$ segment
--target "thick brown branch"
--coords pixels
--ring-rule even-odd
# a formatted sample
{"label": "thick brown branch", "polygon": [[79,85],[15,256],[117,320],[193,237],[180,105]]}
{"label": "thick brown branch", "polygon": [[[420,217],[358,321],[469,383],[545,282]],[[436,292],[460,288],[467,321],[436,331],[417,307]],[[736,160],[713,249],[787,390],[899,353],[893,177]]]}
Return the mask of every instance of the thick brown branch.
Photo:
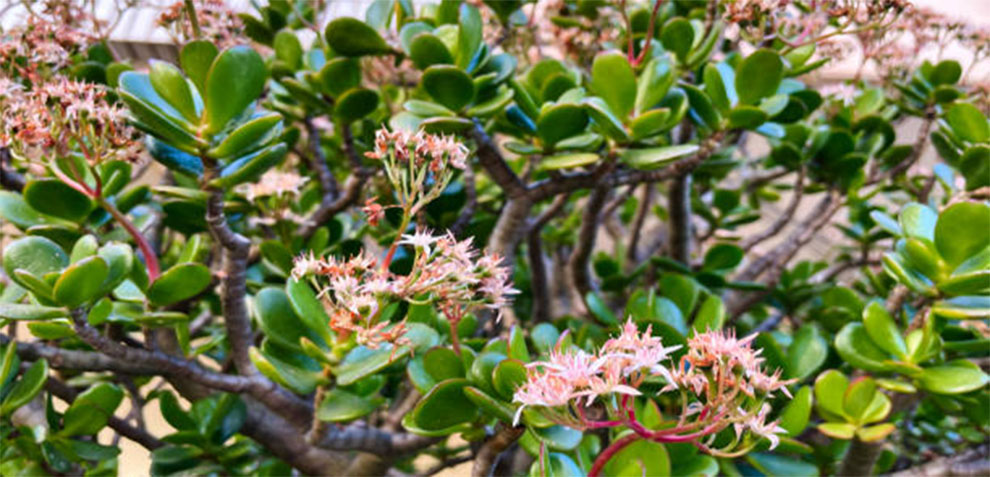
{"label": "thick brown branch", "polygon": [[521,437],[526,428],[522,427],[511,427],[499,422],[499,424],[497,424],[495,434],[488,439],[481,447],[475,458],[472,469],[471,477],[487,477],[492,475],[493,468],[497,457],[517,440]]}
{"label": "thick brown branch", "polygon": [[381,429],[370,427],[363,423],[358,423],[344,427],[332,428],[316,441],[316,445],[324,449],[339,451],[358,451],[376,454],[390,459],[422,449],[439,442],[441,438],[423,436],[402,432],[391,432]]}
{"label": "thick brown branch", "polygon": [[[51,367],[58,369],[67,369],[85,371],[110,371],[116,373],[134,375],[151,375],[158,374],[158,369],[143,363],[119,360],[97,352],[72,350],[49,346],[39,342],[28,343],[16,341],[17,351],[20,358],[26,361],[34,361],[40,359],[46,359]],[[12,340],[5,335],[0,335],[0,345],[5,345]]]}
{"label": "thick brown branch", "polygon": [[669,254],[671,258],[684,264],[690,263],[692,233],[691,228],[691,200],[692,178],[689,172],[672,178],[668,196],[668,206],[670,222],[669,245]]}
{"label": "thick brown branch", "polygon": [[297,230],[297,235],[306,239],[319,227],[333,218],[336,214],[357,203],[361,195],[362,189],[370,177],[374,174],[374,170],[363,166],[354,144],[354,138],[349,126],[344,125],[342,129],[343,148],[352,166],[352,174],[346,181],[343,192],[335,200],[321,204]]}
{"label": "thick brown branch", "polygon": [[577,241],[568,261],[568,268],[574,285],[582,298],[593,289],[589,265],[590,260],[594,247],[598,229],[601,222],[601,213],[609,193],[610,189],[606,187],[600,187],[593,190],[584,206],[584,211],[582,215],[582,222],[577,235]]}
{"label": "thick brown branch", "polygon": [[21,192],[26,184],[25,178],[20,174],[10,169],[10,163],[11,155],[9,149],[5,147],[0,147],[0,185],[4,189],[16,192]]}
{"label": "thick brown branch", "polygon": [[307,132],[308,146],[310,154],[311,167],[316,171],[322,193],[322,197],[321,204],[328,204],[334,201],[338,194],[338,183],[327,163],[327,159],[320,142],[320,132],[314,124],[312,118],[305,118],[304,123]]}
{"label": "thick brown branch", "polygon": [[531,292],[533,301],[531,315],[534,322],[549,321],[551,316],[551,300],[549,279],[543,253],[541,234],[542,228],[560,212],[568,202],[569,194],[564,194],[557,197],[551,205],[529,224],[527,234],[527,249],[530,266],[531,282]]}
{"label": "thick brown branch", "polygon": [[477,155],[479,163],[491,177],[494,182],[502,189],[510,200],[520,198],[526,195],[527,187],[505,161],[491,137],[486,133],[479,122],[475,121],[474,127],[470,129],[469,135],[475,142],[477,146]]}

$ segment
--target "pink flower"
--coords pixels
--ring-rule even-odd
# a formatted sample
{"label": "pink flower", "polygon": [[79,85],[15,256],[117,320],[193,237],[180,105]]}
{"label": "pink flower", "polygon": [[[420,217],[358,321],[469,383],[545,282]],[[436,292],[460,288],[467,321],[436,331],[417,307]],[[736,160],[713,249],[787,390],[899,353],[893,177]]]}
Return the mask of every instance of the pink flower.
{"label": "pink flower", "polygon": [[735,430],[738,436],[746,429],[753,433],[770,441],[770,451],[778,445],[780,440],[778,434],[785,434],[788,432],[779,426],[779,421],[774,421],[767,424],[766,420],[773,407],[768,403],[763,403],[759,411],[751,416],[744,422],[734,424]]}

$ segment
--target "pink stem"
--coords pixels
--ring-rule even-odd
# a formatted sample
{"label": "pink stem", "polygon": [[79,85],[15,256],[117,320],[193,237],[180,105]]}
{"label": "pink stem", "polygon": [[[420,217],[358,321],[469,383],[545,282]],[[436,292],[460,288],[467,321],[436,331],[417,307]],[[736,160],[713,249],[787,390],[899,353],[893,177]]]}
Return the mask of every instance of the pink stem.
{"label": "pink stem", "polygon": [[633,433],[625,436],[611,443],[595,460],[588,474],[588,477],[599,477],[604,467],[611,458],[625,447],[640,439],[640,435]]}
{"label": "pink stem", "polygon": [[125,215],[118,210],[113,205],[99,197],[94,197],[105,210],[112,215],[117,222],[122,226],[135,241],[141,252],[144,256],[150,282],[155,281],[160,275],[160,267],[157,256],[149,243],[143,235],[130,221]]}

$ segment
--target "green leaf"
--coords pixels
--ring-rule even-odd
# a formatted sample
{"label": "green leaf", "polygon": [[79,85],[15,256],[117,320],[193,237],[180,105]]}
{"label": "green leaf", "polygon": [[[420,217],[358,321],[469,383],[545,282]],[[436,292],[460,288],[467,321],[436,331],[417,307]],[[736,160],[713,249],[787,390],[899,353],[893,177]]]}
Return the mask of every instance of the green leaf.
{"label": "green leaf", "polygon": [[146,295],[150,302],[158,306],[165,306],[179,302],[195,296],[205,289],[211,283],[211,273],[208,267],[198,263],[179,263],[167,270],[147,287]]}
{"label": "green leaf", "polygon": [[693,119],[702,126],[714,131],[720,129],[722,119],[720,115],[713,105],[711,100],[706,93],[696,86],[682,83],[680,87],[687,95],[691,109]]}
{"label": "green leaf", "polygon": [[[42,358],[38,360],[30,367],[25,371],[21,377],[13,386],[0,404],[0,416],[7,416],[12,412],[32,400],[41,390],[47,380],[48,374],[48,361]],[[12,344],[10,346],[17,346]]]}
{"label": "green leaf", "polygon": [[667,94],[676,79],[673,69],[665,57],[651,59],[644,68],[638,79],[634,111],[637,116],[656,106]]}
{"label": "green leaf", "polygon": [[442,40],[435,35],[429,32],[423,32],[414,36],[411,41],[409,55],[416,67],[424,70],[434,65],[452,65],[454,62],[454,58]]}
{"label": "green leaf", "polygon": [[197,427],[195,422],[180,406],[174,394],[170,392],[166,391],[158,395],[160,410],[161,414],[170,425],[174,428],[181,431],[186,430],[195,430]]}
{"label": "green leaf", "polygon": [[335,105],[333,114],[335,119],[344,123],[350,123],[363,118],[377,109],[379,102],[379,94],[372,90],[364,88],[354,88],[342,94]]}
{"label": "green leaf", "polygon": [[0,190],[0,217],[23,229],[46,224],[54,220],[54,218],[47,217],[28,205],[22,197],[22,196],[16,193],[4,190]]}
{"label": "green leaf", "polygon": [[990,123],[987,118],[978,108],[968,103],[956,103],[949,108],[945,114],[945,118],[951,128],[958,136],[964,140],[976,143],[987,142],[990,138]]}
{"label": "green leaf", "polygon": [[628,149],[622,152],[620,156],[621,160],[633,168],[645,170],[655,169],[674,161],[674,160],[694,153],[699,150],[699,146],[694,144],[682,144],[678,145],[639,149]]}
{"label": "green leaf", "polygon": [[637,440],[614,454],[605,465],[601,475],[620,477],[665,476],[670,474],[670,458],[664,445],[645,440]]}
{"label": "green leaf", "polygon": [[[707,64],[703,71],[704,90],[711,99],[714,106],[723,112],[726,112],[734,106],[733,102],[727,90],[727,83],[731,83],[731,78],[723,78],[721,69],[714,64]],[[732,73],[732,71],[727,69],[728,73]]]}
{"label": "green leaf", "polygon": [[115,385],[107,383],[101,383],[93,386],[78,396],[72,403],[66,411],[63,417],[64,425],[59,434],[67,436],[95,434],[105,426],[123,399],[124,392]]}
{"label": "green leaf", "polygon": [[456,378],[440,382],[421,398],[417,405],[410,414],[410,419],[417,429],[428,431],[439,431],[472,421],[476,418],[478,411],[477,406],[464,394],[464,389],[469,385],[467,380],[462,378]]}
{"label": "green leaf", "polygon": [[164,100],[181,113],[183,118],[190,123],[195,123],[199,119],[196,109],[196,103],[188,83],[180,70],[169,62],[151,60],[149,64],[149,79],[153,88]]}
{"label": "green leaf", "polygon": [[464,392],[467,398],[475,404],[482,412],[493,416],[507,424],[511,424],[513,421],[515,408],[496,399],[477,388],[469,386],[464,388]]}
{"label": "green leaf", "polygon": [[377,397],[370,399],[356,395],[340,389],[335,388],[326,393],[324,399],[318,406],[316,413],[316,418],[322,421],[331,422],[339,422],[350,421],[366,415],[374,411],[383,401],[382,397]]}
{"label": "green leaf", "polygon": [[551,147],[562,140],[583,132],[587,126],[589,118],[585,108],[575,104],[559,104],[544,110],[537,121],[537,132],[544,144]]}
{"label": "green leaf", "polygon": [[866,411],[870,406],[874,399],[877,392],[876,382],[872,378],[862,377],[854,380],[846,390],[843,399],[843,409],[846,415],[858,422],[860,422]]}
{"label": "green leaf", "polygon": [[208,156],[218,159],[223,159],[239,157],[259,149],[282,134],[282,116],[276,113],[272,113],[255,118],[239,126],[224,138],[222,142],[207,152]]}
{"label": "green leaf", "polygon": [[379,55],[391,53],[393,51],[374,28],[355,18],[349,17],[340,17],[327,24],[325,31],[325,38],[328,45],[337,53],[344,56],[350,56]]}
{"label": "green leaf", "polygon": [[[990,296],[982,295],[984,296],[961,296],[946,300],[939,301],[932,305],[932,311],[938,315],[952,319],[986,319],[990,318]],[[990,278],[990,273],[984,273],[980,275],[984,286]]]}
{"label": "green leaf", "polygon": [[793,399],[788,403],[781,412],[779,425],[786,430],[789,435],[795,437],[799,436],[809,423],[812,404],[812,389],[808,386],[802,386],[794,395]]}
{"label": "green leaf", "polygon": [[973,190],[983,187],[990,186],[990,147],[983,145],[976,145],[966,149],[966,150],[959,159],[957,168],[962,175],[966,178],[966,190]]}
{"label": "green leaf", "polygon": [[285,290],[289,301],[299,320],[322,339],[324,344],[334,342],[333,334],[329,327],[330,319],[315,292],[307,282],[290,278],[286,283]]}
{"label": "green leaf", "polygon": [[218,49],[211,41],[205,40],[197,40],[189,42],[181,48],[179,57],[180,65],[186,74],[199,90],[201,94],[206,92],[206,80],[211,66],[218,53]]}
{"label": "green leaf", "polygon": [[817,327],[810,325],[804,325],[793,335],[793,340],[787,351],[787,362],[786,366],[787,376],[802,381],[816,371],[826,360],[828,353],[828,346],[825,340],[820,335]]}
{"label": "green leaf", "polygon": [[938,215],[931,208],[921,204],[915,203],[910,203],[903,208],[899,216],[900,228],[906,236],[930,241],[934,240],[935,231]]}
{"label": "green leaf", "polygon": [[533,427],[529,430],[537,440],[544,443],[550,448],[556,450],[569,451],[575,449],[580,443],[583,436],[582,432],[562,425],[554,425],[547,427]]}
{"label": "green leaf", "polygon": [[362,78],[360,63],[356,60],[352,58],[334,58],[326,63],[321,69],[319,73],[319,80],[323,92],[332,96],[336,97],[348,90],[359,86]]}
{"label": "green leaf", "polygon": [[660,38],[663,45],[664,49],[673,53],[681,63],[686,62],[694,42],[695,32],[689,20],[683,17],[675,17],[664,25]]}
{"label": "green leaf", "polygon": [[596,55],[591,72],[591,86],[592,92],[603,99],[608,105],[609,109],[621,119],[627,118],[634,109],[637,92],[636,77],[624,54],[617,52],[610,52]]}
{"label": "green leaf", "polygon": [[109,269],[107,261],[99,256],[90,256],[66,268],[56,282],[53,288],[53,296],[55,301],[63,306],[76,307],[96,297],[108,275]]}
{"label": "green leaf", "polygon": [[471,102],[474,96],[474,84],[470,77],[458,67],[446,65],[434,65],[425,70],[421,80],[424,89],[435,101],[453,111],[458,111]]}
{"label": "green leaf", "polygon": [[25,202],[38,212],[76,222],[85,219],[93,209],[94,205],[92,201],[88,196],[57,179],[41,179],[29,181],[25,186],[22,193]]}
{"label": "green leaf", "polygon": [[120,74],[118,93],[120,97],[128,106],[128,111],[138,128],[165,141],[171,146],[186,152],[195,152],[198,147],[205,145],[204,141],[196,136],[189,130],[191,126],[180,118],[183,116],[155,92],[148,75],[130,71]]}
{"label": "green leaf", "polygon": [[216,187],[226,189],[244,183],[257,181],[263,174],[280,163],[285,157],[288,151],[288,146],[284,143],[279,142],[233,161],[221,170],[220,176],[209,183]]}
{"label": "green leaf", "polygon": [[725,307],[721,298],[716,295],[709,295],[702,303],[699,309],[696,317],[692,325],[693,330],[697,333],[721,329],[725,321],[726,315]]}
{"label": "green leaf", "polygon": [[668,129],[668,122],[671,113],[669,109],[665,108],[657,108],[644,113],[635,118],[629,125],[629,130],[632,135],[632,139],[639,140],[658,134]]}
{"label": "green leaf", "polygon": [[621,121],[614,115],[605,101],[597,97],[591,97],[583,99],[582,103],[587,107],[587,111],[594,123],[605,135],[614,140],[620,142],[626,142],[630,139]]}
{"label": "green leaf", "polygon": [[324,347],[328,346],[323,339],[311,331],[297,316],[285,291],[279,288],[269,287],[261,290],[254,296],[254,304],[259,323],[267,338],[286,348],[294,350],[300,350],[300,338],[305,337]]}
{"label": "green leaf", "polygon": [[816,407],[823,418],[830,419],[842,419],[845,415],[843,404],[844,395],[849,384],[848,378],[837,370],[831,369],[822,373],[816,378],[814,386],[815,402]]}
{"label": "green leaf", "polygon": [[69,315],[65,309],[29,304],[5,303],[0,302],[0,319],[13,320],[45,320],[63,317]]}
{"label": "green leaf", "polygon": [[934,85],[951,85],[957,83],[962,74],[962,67],[957,61],[951,60],[943,60],[936,65],[929,77],[929,81]]}
{"label": "green leaf", "polygon": [[903,360],[907,359],[907,349],[904,340],[896,323],[879,301],[873,301],[863,310],[863,324],[872,341],[878,346],[889,353],[894,355]]}
{"label": "green leaf", "polygon": [[457,66],[470,70],[473,70],[471,63],[482,43],[483,25],[482,19],[479,11],[475,6],[467,3],[462,3],[459,8],[459,21],[456,62]]}
{"label": "green leaf", "polygon": [[465,377],[465,371],[463,362],[459,356],[452,350],[448,348],[438,347],[430,350],[423,356],[423,364],[424,368],[436,382],[454,378],[461,378]]}
{"label": "green leaf", "polygon": [[866,409],[858,421],[859,424],[868,424],[880,421],[886,418],[889,414],[892,408],[892,402],[883,392],[876,392]]}
{"label": "green leaf", "polygon": [[511,400],[517,388],[523,384],[527,379],[527,372],[524,363],[516,359],[507,359],[498,363],[493,372],[492,382],[494,390],[504,399]]}
{"label": "green leaf", "polygon": [[768,114],[761,109],[756,107],[744,105],[740,105],[729,111],[728,117],[730,128],[754,129],[766,122],[769,118]]}
{"label": "green leaf", "polygon": [[205,92],[206,119],[208,126],[207,132],[215,133],[225,128],[228,123],[239,115],[262,94],[268,74],[263,59],[255,50],[246,46],[235,46],[220,53],[211,66],[205,85]]}
{"label": "green leaf", "polygon": [[945,365],[926,368],[918,378],[920,386],[927,391],[939,394],[960,394],[980,389],[987,385],[990,379],[984,372],[974,365],[970,366],[965,360],[961,362],[953,362]]}
{"label": "green leaf", "polygon": [[746,460],[761,472],[768,476],[806,477],[816,477],[820,475],[817,467],[813,464],[790,457],[767,453],[751,453],[746,456]]}
{"label": "green leaf", "polygon": [[890,423],[886,423],[873,426],[860,428],[856,431],[856,435],[862,442],[875,442],[883,439],[896,430],[896,426]]}
{"label": "green leaf", "polygon": [[965,260],[981,251],[990,245],[990,234],[976,233],[974,231],[990,230],[990,205],[977,202],[958,202],[943,210],[939,216],[935,229],[935,242],[937,250],[950,267],[954,268]]}
{"label": "green leaf", "polygon": [[252,347],[249,351],[249,356],[252,362],[261,373],[273,381],[281,384],[299,394],[309,394],[325,380],[319,373],[295,365],[282,360],[272,355]]}
{"label": "green leaf", "polygon": [[862,323],[847,323],[835,337],[835,347],[843,360],[855,367],[863,370],[877,372],[886,371],[889,367],[883,362],[889,358],[886,353],[875,345]]}
{"label": "green leaf", "polygon": [[302,64],[303,48],[296,34],[289,30],[281,30],[275,36],[273,43],[273,47],[277,59],[283,62],[293,70],[299,69]]}
{"label": "green leaf", "polygon": [[410,351],[409,346],[403,346],[393,351],[392,345],[384,345],[375,350],[362,347],[356,348],[349,353],[335,371],[338,384],[344,386],[352,384],[363,378],[379,372],[390,364],[408,355]]}
{"label": "green leaf", "polygon": [[742,249],[737,245],[726,243],[719,243],[712,246],[706,253],[703,260],[702,269],[710,271],[730,270],[734,268],[742,261],[744,253]]}
{"label": "green leaf", "polygon": [[42,277],[49,273],[59,272],[69,264],[69,257],[56,243],[46,238],[37,236],[26,236],[10,242],[3,250],[3,264],[4,270],[9,277],[17,283],[30,289],[30,285],[25,284],[24,280],[14,271],[21,270],[35,277]]}
{"label": "green leaf", "polygon": [[781,58],[776,52],[766,49],[760,49],[745,58],[736,68],[735,87],[741,104],[754,104],[761,99],[774,94],[783,78],[784,68]]}
{"label": "green leaf", "polygon": [[494,372],[499,363],[507,359],[507,356],[501,353],[493,351],[487,351],[478,355],[468,371],[467,376],[471,383],[475,386],[487,392],[494,394],[495,390],[493,384]]}

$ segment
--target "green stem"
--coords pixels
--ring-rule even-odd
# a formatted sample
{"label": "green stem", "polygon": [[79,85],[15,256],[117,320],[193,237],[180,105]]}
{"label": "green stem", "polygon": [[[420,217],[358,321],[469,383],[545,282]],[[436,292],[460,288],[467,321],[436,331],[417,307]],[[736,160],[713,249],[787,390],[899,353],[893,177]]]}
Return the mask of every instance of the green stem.
{"label": "green stem", "polygon": [[192,26],[195,39],[198,40],[202,38],[202,32],[198,20],[197,14],[192,0],[184,0],[184,4]]}

